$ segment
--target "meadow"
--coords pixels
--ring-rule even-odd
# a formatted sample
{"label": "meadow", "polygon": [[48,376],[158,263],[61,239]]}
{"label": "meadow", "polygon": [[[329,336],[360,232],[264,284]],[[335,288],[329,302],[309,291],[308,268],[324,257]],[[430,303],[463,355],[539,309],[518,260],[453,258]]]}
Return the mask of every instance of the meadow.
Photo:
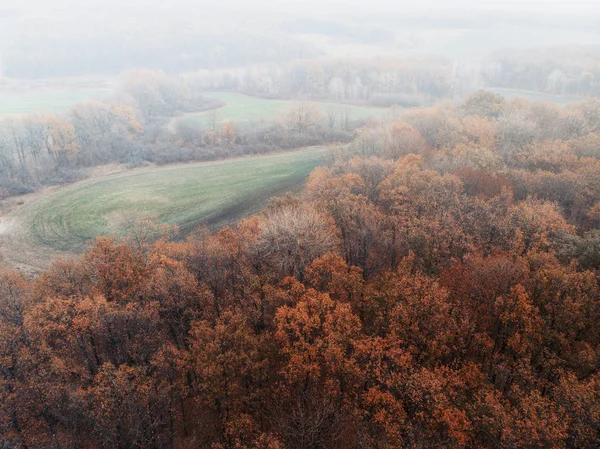
{"label": "meadow", "polygon": [[[183,119],[189,122],[199,123],[205,126],[209,126],[216,116],[216,121],[220,123],[233,122],[237,125],[258,125],[262,123],[270,123],[282,117],[296,106],[299,101],[266,99],[236,93],[212,92],[204,96],[222,101],[225,105],[217,110],[188,114]],[[314,105],[324,116],[330,110],[335,110],[339,117],[347,113],[350,120],[358,120],[382,116],[389,112],[390,108],[367,107],[327,102],[307,101],[303,103]]]}
{"label": "meadow", "polygon": [[310,172],[323,161],[326,150],[320,146],[290,152],[174,166],[145,168],[85,181],[58,189],[24,204],[4,218],[5,233],[8,238],[4,248],[8,258],[21,263],[28,263],[19,259],[24,254],[36,258],[35,246],[48,250],[75,253],[84,250],[92,239],[99,235],[122,234],[134,217],[150,217],[159,224],[177,225],[182,235],[202,225],[215,228],[234,223],[241,218],[259,212],[272,196],[299,189]]}
{"label": "meadow", "polygon": [[27,90],[8,92],[0,92],[0,116],[5,115],[50,112],[64,112],[77,103],[96,98],[101,98],[109,93],[110,89],[94,88],[54,88],[50,90]]}

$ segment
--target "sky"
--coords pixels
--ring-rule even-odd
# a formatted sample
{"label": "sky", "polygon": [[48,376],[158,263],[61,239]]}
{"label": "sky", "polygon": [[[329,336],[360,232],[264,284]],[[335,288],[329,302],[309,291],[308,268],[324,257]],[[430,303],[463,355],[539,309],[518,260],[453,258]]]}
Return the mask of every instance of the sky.
{"label": "sky", "polygon": [[[41,20],[45,20],[58,11],[66,12],[71,18],[76,18],[79,11],[85,11],[88,15],[100,11],[121,12],[124,17],[152,13],[160,15],[185,11],[210,15],[218,12],[223,17],[234,17],[272,18],[309,16],[324,19],[334,19],[349,17],[366,19],[375,17],[388,20],[417,18],[434,19],[442,24],[444,19],[475,20],[480,16],[497,21],[507,17],[515,17],[520,20],[553,22],[558,25],[572,28],[580,23],[588,28],[597,29],[600,33],[600,0],[0,0],[0,9],[14,9],[28,16],[35,16]],[[494,12],[499,12],[498,16],[494,16]]]}
{"label": "sky", "polygon": [[[48,36],[76,43],[81,36],[91,41],[109,41],[116,36],[126,36],[122,42],[127,42],[129,33],[153,37],[163,34],[184,39],[188,29],[199,30],[216,35],[241,31],[278,32],[297,18],[350,23],[354,26],[379,27],[393,31],[393,51],[414,51],[448,55],[453,58],[471,60],[481,58],[498,49],[523,48],[563,45],[600,45],[600,0],[0,0],[0,11],[14,9],[17,13],[3,19],[0,14],[0,50],[15,43],[38,40],[43,42]],[[330,38],[324,43],[322,36],[318,42],[327,54],[334,38]],[[335,52],[356,51],[356,44],[346,51],[344,42],[334,47]],[[371,50],[360,48],[361,55]]]}
{"label": "sky", "polygon": [[261,5],[276,5],[280,7],[296,7],[315,3],[342,6],[354,6],[361,4],[370,8],[391,8],[395,10],[426,11],[468,9],[474,8],[484,10],[546,11],[550,10],[561,12],[576,10],[581,11],[597,12],[600,7],[600,0],[444,0],[371,0],[367,1],[357,0],[297,0],[173,0],[166,2],[159,0],[0,0],[0,7],[9,8],[52,7],[104,7],[111,5],[139,6],[145,8],[157,7],[162,5],[169,6],[176,4],[185,4],[199,8],[217,5],[224,3],[241,7],[250,8]]}

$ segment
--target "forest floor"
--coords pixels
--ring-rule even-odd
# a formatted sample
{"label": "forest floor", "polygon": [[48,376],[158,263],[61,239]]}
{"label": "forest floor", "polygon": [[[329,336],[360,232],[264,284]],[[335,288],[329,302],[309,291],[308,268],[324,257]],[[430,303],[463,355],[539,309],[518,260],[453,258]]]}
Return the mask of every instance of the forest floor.
{"label": "forest floor", "polygon": [[92,178],[62,187],[54,187],[12,199],[11,204],[0,216],[0,264],[31,274],[47,267],[52,260],[58,257],[72,257],[84,251],[97,235],[118,235],[126,233],[133,220],[148,218],[159,224],[177,225],[181,236],[202,225],[213,229],[233,224],[242,218],[259,212],[271,197],[290,191],[299,191],[312,170],[323,163],[326,152],[325,147],[312,147],[287,152],[206,162],[142,168],[118,172],[120,167],[110,167],[98,171]]}

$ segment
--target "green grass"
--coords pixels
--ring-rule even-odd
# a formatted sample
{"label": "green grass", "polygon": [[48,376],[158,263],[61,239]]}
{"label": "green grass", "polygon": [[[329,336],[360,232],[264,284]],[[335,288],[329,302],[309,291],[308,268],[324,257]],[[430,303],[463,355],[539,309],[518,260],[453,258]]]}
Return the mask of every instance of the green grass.
{"label": "green grass", "polygon": [[486,88],[486,90],[499,94],[508,99],[516,97],[523,97],[531,101],[547,101],[555,103],[562,106],[578,102],[584,100],[584,98],[579,96],[565,95],[557,95],[540,92],[506,88]]}
{"label": "green grass", "polygon": [[77,252],[83,250],[94,236],[123,232],[123,216],[129,218],[151,214],[160,223],[176,224],[184,234],[200,225],[215,227],[231,224],[243,217],[258,212],[272,196],[299,189],[310,172],[323,162],[325,149],[320,147],[268,155],[194,164],[138,170],[87,181],[63,188],[45,197],[27,204],[16,210],[12,217],[33,242],[56,250]]}
{"label": "green grass", "polygon": [[56,89],[45,91],[0,92],[0,115],[19,114],[45,112],[65,112],[72,106],[77,103],[96,98],[101,98],[109,93],[109,89],[103,89],[79,88],[77,89]]}
{"label": "green grass", "polygon": [[[238,125],[267,123],[272,122],[283,116],[295,106],[299,101],[287,100],[277,100],[265,99],[234,93],[225,93],[218,92],[204,94],[209,98],[215,98],[222,101],[226,104],[217,110],[217,120],[221,123],[232,121]],[[389,112],[389,108],[365,107],[334,103],[309,101],[305,102],[316,106],[322,114],[326,114],[328,110],[333,109],[337,111],[339,116],[348,112],[350,120],[356,120],[382,116]],[[206,126],[211,122],[214,111],[187,115],[186,120],[202,124]]]}

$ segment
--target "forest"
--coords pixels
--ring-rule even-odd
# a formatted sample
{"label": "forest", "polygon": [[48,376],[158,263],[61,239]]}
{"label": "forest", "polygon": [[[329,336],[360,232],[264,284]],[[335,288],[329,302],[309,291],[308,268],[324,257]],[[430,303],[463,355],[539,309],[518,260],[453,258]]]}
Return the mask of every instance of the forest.
{"label": "forest", "polygon": [[551,47],[513,51],[498,51],[490,56],[483,74],[485,80],[492,85],[550,92],[558,94],[591,94],[598,95],[600,88],[598,81],[600,75],[599,56],[600,48],[585,46],[551,46]]}
{"label": "forest", "polygon": [[600,11],[592,2],[527,0],[420,0],[219,0],[2,0],[0,7],[0,449],[600,449]]}
{"label": "forest", "polygon": [[100,237],[78,261],[60,260],[35,280],[7,270],[0,275],[0,439],[2,447],[229,448],[597,448],[600,444],[600,258],[600,104],[594,98],[569,107],[504,97],[480,90],[458,105],[444,104],[410,111],[391,121],[372,121],[358,129],[350,145],[331,149],[331,163],[312,172],[301,194],[275,197],[263,212],[213,233],[201,228],[184,238],[174,239],[176,230],[140,221],[123,237]]}

